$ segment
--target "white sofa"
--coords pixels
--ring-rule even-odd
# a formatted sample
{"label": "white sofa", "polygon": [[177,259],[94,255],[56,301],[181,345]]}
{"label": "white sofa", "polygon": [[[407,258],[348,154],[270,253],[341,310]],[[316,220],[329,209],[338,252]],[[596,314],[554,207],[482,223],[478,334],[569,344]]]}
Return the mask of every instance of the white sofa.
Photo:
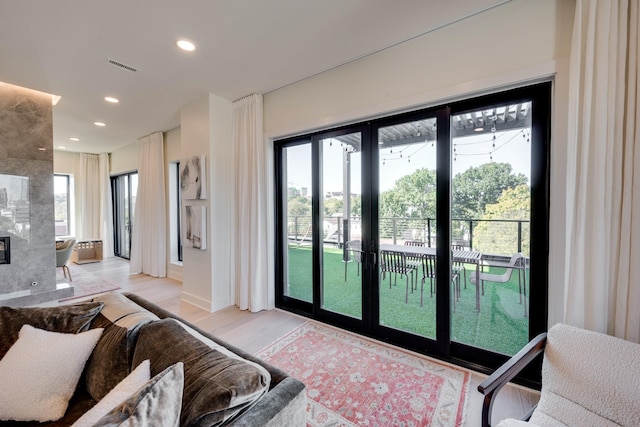
{"label": "white sofa", "polygon": [[507,419],[500,422],[497,427],[526,426],[599,426],[640,426],[640,345],[607,335],[557,323],[546,333],[537,337],[477,387],[485,396],[482,418],[483,427],[491,426],[491,406],[499,390],[539,354],[543,353],[541,392],[539,403],[523,420]]}

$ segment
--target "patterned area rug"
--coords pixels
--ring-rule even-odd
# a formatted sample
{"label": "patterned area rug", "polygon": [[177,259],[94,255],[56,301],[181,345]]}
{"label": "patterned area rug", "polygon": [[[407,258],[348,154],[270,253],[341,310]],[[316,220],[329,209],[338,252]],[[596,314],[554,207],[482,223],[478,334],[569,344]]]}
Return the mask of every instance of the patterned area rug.
{"label": "patterned area rug", "polygon": [[67,301],[93,295],[120,289],[119,286],[97,277],[79,268],[72,263],[69,263],[69,268],[71,272],[71,281],[65,278],[61,268],[56,268],[56,280],[59,282],[64,281],[74,286],[74,296],[62,299],[59,301]]}
{"label": "patterned area rug", "polygon": [[308,321],[297,329],[258,353],[258,356],[289,373],[306,384],[307,400],[307,425],[313,427],[340,426],[461,426],[464,421],[466,396],[469,382],[469,372],[432,359],[312,321]]}

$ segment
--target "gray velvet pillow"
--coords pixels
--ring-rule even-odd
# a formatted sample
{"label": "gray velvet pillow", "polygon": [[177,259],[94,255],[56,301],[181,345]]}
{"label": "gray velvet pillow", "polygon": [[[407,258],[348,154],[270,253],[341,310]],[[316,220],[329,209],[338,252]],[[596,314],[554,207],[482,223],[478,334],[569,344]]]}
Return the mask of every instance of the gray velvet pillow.
{"label": "gray velvet pillow", "polygon": [[179,427],[184,377],[182,363],[178,363],[171,366],[151,379],[150,381],[131,397],[108,413],[96,423],[93,427],[114,427],[124,425],[131,427]]}
{"label": "gray velvet pillow", "polygon": [[192,335],[175,319],[164,319],[144,326],[140,332],[134,355],[133,364],[136,365],[144,360],[149,359],[151,363],[151,376],[181,360],[184,364],[184,390],[182,406],[181,426],[197,426],[201,425],[214,426],[227,422],[254,403],[267,392],[271,378],[267,371],[237,357],[229,357],[222,352],[214,349]]}
{"label": "gray velvet pillow", "polygon": [[36,328],[52,332],[69,333],[79,333],[88,330],[92,321],[100,312],[104,305],[101,301],[51,307],[0,307],[0,360],[18,339],[19,332],[23,325],[27,324]]}
{"label": "gray velvet pillow", "polygon": [[86,388],[94,400],[99,401],[131,372],[133,353],[139,329],[142,325],[159,319],[157,316],[117,292],[113,292],[96,297],[93,301],[103,303],[104,307],[91,326],[105,329],[94,351],[87,364],[86,373]]}

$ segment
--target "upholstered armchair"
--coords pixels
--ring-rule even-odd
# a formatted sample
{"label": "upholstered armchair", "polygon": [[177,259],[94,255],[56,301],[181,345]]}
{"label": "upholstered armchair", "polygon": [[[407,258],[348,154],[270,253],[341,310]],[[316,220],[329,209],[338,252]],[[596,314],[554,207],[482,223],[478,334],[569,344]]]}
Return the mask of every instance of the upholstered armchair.
{"label": "upholstered armchair", "polygon": [[69,238],[60,243],[56,244],[56,268],[62,268],[65,279],[68,276],[69,281],[72,281],[71,273],[67,265],[72,253],[74,247],[76,242],[75,238]]}
{"label": "upholstered armchair", "polygon": [[482,415],[482,427],[491,426],[491,411],[493,402],[499,390],[538,355],[543,353],[541,393],[539,403],[521,420],[509,419],[500,421],[497,427],[535,426],[640,426],[640,345],[607,335],[557,323],[546,333],[538,336],[477,387],[484,396]]}

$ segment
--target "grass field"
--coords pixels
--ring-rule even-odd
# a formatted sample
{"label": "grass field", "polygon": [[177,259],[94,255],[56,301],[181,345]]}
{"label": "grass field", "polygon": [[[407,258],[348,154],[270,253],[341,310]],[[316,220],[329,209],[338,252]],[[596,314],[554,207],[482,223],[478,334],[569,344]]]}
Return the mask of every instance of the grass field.
{"label": "grass field", "polygon": [[[466,290],[462,282],[460,298],[456,305],[456,311],[452,313],[452,341],[470,345],[509,355],[513,355],[528,342],[528,318],[524,316],[524,306],[519,303],[518,282],[517,273],[515,269],[510,281],[506,283],[485,282],[485,294],[481,296],[481,311],[477,312],[475,306],[475,286],[468,281]],[[435,297],[430,297],[428,283],[425,283],[423,307],[420,306],[420,282],[418,278],[418,289],[409,295],[408,303],[405,303],[406,288],[404,277],[398,277],[396,282],[389,288],[389,275],[380,283],[380,324],[393,328],[432,338],[435,337]],[[362,315],[362,295],[360,279],[357,275],[357,263],[349,262],[347,266],[347,281],[344,280],[344,265],[341,249],[325,248],[323,269],[324,283],[323,293],[324,297],[322,308],[358,318]],[[312,301],[312,256],[310,247],[291,245],[289,249],[289,296],[307,301]],[[467,280],[474,272],[475,266],[467,265]],[[504,269],[494,269],[499,273]]]}

